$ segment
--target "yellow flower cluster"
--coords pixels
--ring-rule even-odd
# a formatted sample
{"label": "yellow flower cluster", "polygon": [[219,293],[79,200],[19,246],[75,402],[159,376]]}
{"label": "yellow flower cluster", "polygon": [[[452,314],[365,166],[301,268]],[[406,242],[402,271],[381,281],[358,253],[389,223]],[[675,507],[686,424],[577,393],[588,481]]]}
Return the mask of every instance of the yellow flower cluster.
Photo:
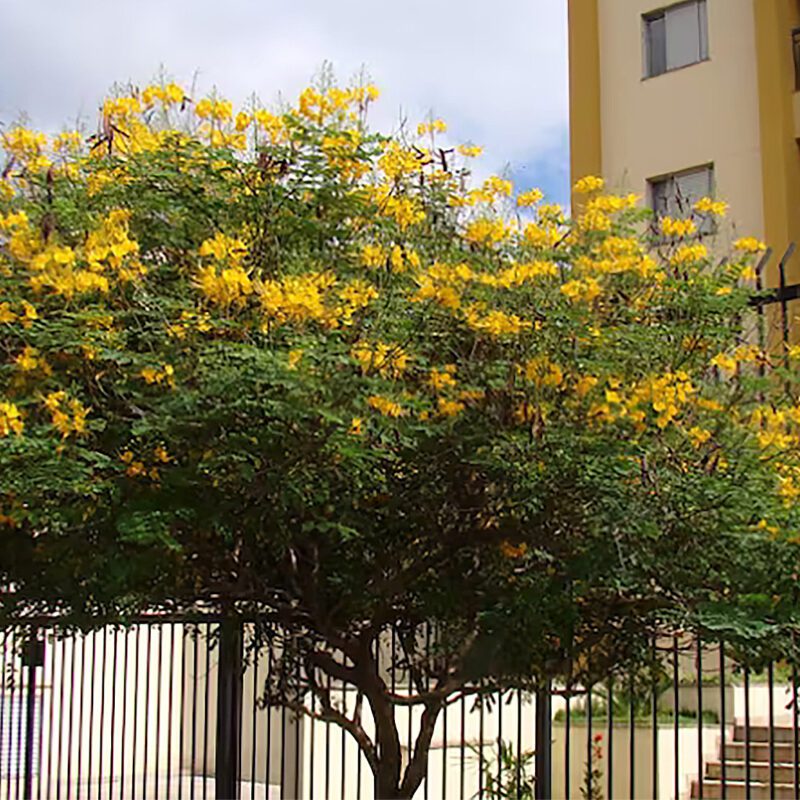
{"label": "yellow flower cluster", "polygon": [[336,278],[332,272],[311,272],[302,275],[286,276],[280,279],[272,279],[256,284],[256,290],[262,310],[265,314],[264,325],[265,329],[271,325],[288,323],[300,325],[310,322],[315,322],[329,328],[351,325],[354,315],[378,297],[378,292],[372,285],[356,279],[335,290]]}
{"label": "yellow flower cluster", "polygon": [[480,156],[484,149],[480,146],[463,144],[456,147],[459,154],[465,157],[472,158]]}
{"label": "yellow flower cluster", "polygon": [[361,143],[361,136],[360,131],[350,128],[337,135],[322,137],[321,148],[327,159],[329,166],[339,172],[344,180],[356,180],[362,177],[370,168],[368,161],[359,156],[359,147]]}
{"label": "yellow flower cluster", "polygon": [[648,408],[655,413],[655,424],[662,430],[672,423],[676,422],[682,412],[690,403],[696,390],[688,373],[681,370],[648,377],[634,384],[630,391],[625,394],[619,379],[608,379],[603,402],[596,402],[589,409],[589,417],[598,422],[610,422],[617,418],[626,419],[634,424],[637,431],[644,431]]}
{"label": "yellow flower cluster", "polygon": [[51,370],[46,360],[37,348],[26,345],[20,353],[16,356],[14,362],[19,370],[23,372],[30,372],[39,371],[46,375],[51,374]]}
{"label": "yellow flower cluster", "polygon": [[517,196],[517,205],[521,207],[528,207],[533,206],[540,202],[543,198],[543,194],[541,190],[537,188],[535,188]]}
{"label": "yellow flower cluster", "polygon": [[418,151],[411,148],[404,147],[395,141],[390,141],[383,145],[383,152],[378,161],[378,167],[389,181],[395,182],[401,179],[418,173],[429,160],[424,151]]}
{"label": "yellow flower cluster", "polygon": [[762,251],[766,250],[766,244],[753,237],[744,237],[736,240],[733,244],[735,249],[748,254],[757,254]]}
{"label": "yellow flower cluster", "polygon": [[21,310],[16,313],[10,303],[6,301],[0,303],[0,324],[12,324],[19,321],[26,330],[31,327],[34,321],[38,319],[38,314],[36,308],[29,302],[24,299],[21,303]]}
{"label": "yellow flower cluster", "polygon": [[433,391],[437,393],[450,389],[455,388],[457,382],[454,376],[457,370],[456,364],[447,364],[441,369],[432,369],[429,374],[428,379],[428,383]]}
{"label": "yellow flower cluster", "polygon": [[596,278],[590,277],[572,280],[567,282],[560,287],[560,291],[573,303],[591,303],[602,294],[602,288]]}
{"label": "yellow flower cluster", "polygon": [[359,364],[362,374],[367,375],[376,373],[385,378],[399,378],[408,369],[409,356],[400,345],[381,342],[372,343],[361,341],[355,344],[350,352],[352,358]]}
{"label": "yellow flower cluster", "polygon": [[14,126],[0,136],[0,141],[7,154],[11,157],[21,166],[33,172],[40,172],[49,168],[52,164],[52,160],[46,153],[48,141],[46,135],[39,132],[35,132],[21,126]]}
{"label": "yellow flower cluster", "polygon": [[332,87],[325,92],[321,92],[311,87],[306,88],[300,95],[298,103],[298,113],[310,120],[321,124],[329,116],[334,113],[344,115],[354,106],[364,107],[369,102],[378,99],[379,91],[373,84],[367,85],[344,90],[337,87]]}
{"label": "yellow flower cluster", "polygon": [[0,401],[0,436],[4,437],[12,434],[21,435],[24,428],[21,413],[15,404],[5,401]]}
{"label": "yellow flower cluster", "polygon": [[573,186],[573,192],[577,194],[587,194],[600,190],[604,187],[605,183],[602,178],[595,176],[585,176],[577,181]]}
{"label": "yellow flower cluster", "polygon": [[200,291],[209,302],[225,308],[235,305],[241,306],[254,291],[254,286],[246,270],[241,265],[247,254],[247,249],[243,241],[220,232],[213,237],[202,242],[198,252],[201,257],[211,257],[215,263],[203,265],[199,270],[195,282]]}
{"label": "yellow flower cluster", "polygon": [[697,232],[697,228],[696,224],[691,218],[681,219],[676,219],[668,216],[664,216],[659,219],[659,230],[664,236],[682,238],[693,235]]}
{"label": "yellow flower cluster", "polygon": [[560,366],[552,361],[547,356],[543,355],[527,361],[523,367],[518,367],[519,373],[529,382],[538,388],[559,388],[564,382],[564,374]]}
{"label": "yellow flower cluster", "polygon": [[367,398],[367,402],[369,406],[384,416],[395,418],[402,416],[405,412],[400,404],[380,395],[373,395]]}
{"label": "yellow flower cluster", "polygon": [[212,328],[211,319],[207,312],[196,312],[192,310],[183,310],[178,321],[174,323],[167,323],[166,328],[167,334],[171,337],[181,340],[186,338],[189,332],[194,331],[201,333],[209,332]]}
{"label": "yellow flower cluster", "polygon": [[696,212],[716,216],[722,217],[726,215],[728,208],[728,204],[723,201],[715,201],[709,197],[704,197],[694,203],[693,208]]}
{"label": "yellow flower cluster", "polygon": [[150,467],[148,468],[145,463],[146,457],[137,458],[131,450],[127,450],[121,453],[119,457],[120,461],[126,465],[125,474],[129,477],[133,478],[138,477],[147,477],[154,481],[160,481],[160,474],[158,464],[165,464],[170,462],[171,458],[166,449],[160,445],[154,449]]}
{"label": "yellow flower cluster", "polygon": [[507,289],[517,287],[536,280],[542,277],[555,277],[558,273],[558,267],[554,262],[546,261],[534,261],[529,263],[515,264],[502,270],[497,274],[482,273],[476,277],[481,284]]}
{"label": "yellow flower cluster", "polygon": [[379,244],[368,244],[362,249],[360,259],[362,264],[371,269],[384,267],[388,262],[394,272],[399,273],[404,272],[409,269],[420,269],[421,261],[419,255],[414,251],[395,244],[387,251]]}
{"label": "yellow flower cluster", "polygon": [[506,240],[511,230],[502,218],[489,218],[483,217],[470,222],[467,226],[464,237],[471,244],[489,247],[495,246]]}
{"label": "yellow flower cluster", "polygon": [[165,85],[148,85],[142,92],[142,102],[148,107],[154,105],[157,100],[165,107],[184,102],[186,95],[182,87],[172,82]]}
{"label": "yellow flower cluster", "polygon": [[631,208],[635,207],[639,199],[638,195],[631,193],[623,196],[619,195],[600,195],[593,198],[586,203],[586,209],[604,214],[609,214],[618,213]]}
{"label": "yellow flower cluster", "polygon": [[68,398],[67,394],[64,390],[49,393],[42,401],[51,418],[51,423],[62,436],[62,438],[66,438],[72,433],[79,435],[86,433],[86,419],[89,410],[81,404],[80,400]]}
{"label": "yellow flower cluster", "polygon": [[464,318],[470,328],[478,332],[497,337],[508,335],[518,335],[522,332],[533,327],[532,322],[521,319],[517,314],[507,314],[500,310],[493,310],[486,312],[480,305],[474,305],[464,309]]}
{"label": "yellow flower cluster", "polygon": [[194,111],[197,116],[202,119],[208,119],[220,122],[225,122],[232,119],[233,111],[232,103],[230,101],[216,98],[202,98],[195,106]]}
{"label": "yellow flower cluster", "polygon": [[674,266],[684,266],[700,262],[708,257],[708,251],[705,245],[700,243],[691,245],[683,245],[677,248],[674,253],[670,256],[670,263]]}
{"label": "yellow flower cluster", "polygon": [[[542,224],[540,223],[528,223],[523,230],[523,237],[525,242],[534,247],[544,249],[549,249],[553,247],[561,240],[564,235],[564,231],[556,224],[548,223]],[[540,207],[540,219],[542,210]]]}
{"label": "yellow flower cluster", "polygon": [[159,368],[146,367],[141,370],[139,374],[145,381],[148,385],[158,385],[163,384],[174,388],[175,384],[174,375],[174,367],[168,363]]}
{"label": "yellow flower cluster", "polygon": [[417,127],[417,134],[420,136],[430,133],[443,133],[447,131],[447,125],[442,119],[437,119],[427,123],[419,123]]}
{"label": "yellow flower cluster", "polygon": [[456,416],[464,410],[465,406],[463,402],[442,397],[437,397],[437,412],[439,416],[446,417],[451,417]]}
{"label": "yellow flower cluster", "polygon": [[281,116],[275,115],[264,109],[257,109],[254,114],[255,121],[259,127],[267,136],[271,144],[279,144],[285,142],[288,137],[288,133],[285,120]]}

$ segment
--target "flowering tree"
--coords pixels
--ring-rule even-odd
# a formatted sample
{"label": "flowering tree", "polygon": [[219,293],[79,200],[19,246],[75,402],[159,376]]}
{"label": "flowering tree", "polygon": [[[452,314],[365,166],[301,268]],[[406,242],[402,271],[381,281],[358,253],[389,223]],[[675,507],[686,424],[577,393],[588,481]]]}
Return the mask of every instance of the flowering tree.
{"label": "flowering tree", "polygon": [[[353,734],[374,773],[379,798],[409,798],[423,779],[436,718],[447,704],[479,689],[532,688],[551,677],[580,682],[645,652],[650,634],[698,625],[770,625],[779,632],[792,622],[800,417],[790,352],[764,353],[747,334],[748,282],[762,244],[744,238],[726,260],[712,260],[696,230],[704,217],[724,215],[724,204],[705,198],[686,220],[663,219],[655,230],[633,196],[604,195],[599,178],[581,180],[582,210],[572,221],[534,190],[518,195],[501,176],[471,185],[468,164],[481,148],[444,146],[445,124],[435,119],[389,137],[368,132],[365,114],[378,93],[372,86],[310,88],[280,114],[256,106],[237,112],[216,96],[193,101],[171,83],[105,101],[99,133],[86,141],[71,131],[51,139],[17,126],[2,133],[7,162],[0,185],[0,571],[3,617],[45,610],[99,620],[146,607],[218,606],[229,614],[258,611],[263,639],[278,640],[284,664],[266,690],[299,712],[335,722]],[[395,711],[409,704],[423,708],[415,747],[404,767]],[[330,679],[356,687],[356,709],[344,709],[331,698]],[[395,682],[377,662],[386,635],[394,640]],[[428,653],[416,646],[427,624],[435,631]]]}

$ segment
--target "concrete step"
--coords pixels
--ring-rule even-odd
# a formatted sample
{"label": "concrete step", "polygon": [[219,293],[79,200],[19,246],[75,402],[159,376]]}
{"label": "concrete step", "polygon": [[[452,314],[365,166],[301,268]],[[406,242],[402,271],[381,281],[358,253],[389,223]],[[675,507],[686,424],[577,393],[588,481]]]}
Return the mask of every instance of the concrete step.
{"label": "concrete step", "polygon": [[[725,797],[729,800],[795,800],[794,784],[776,784],[772,793],[768,783],[756,782],[750,782],[749,790],[744,781],[735,781],[725,780]],[[704,780],[702,795],[705,800],[716,800],[723,797],[723,787],[721,781],[715,780]],[[691,798],[700,798],[699,784],[695,781],[692,786]]]}
{"label": "concrete step", "polygon": [[[744,761],[725,761],[725,772],[726,780],[745,781],[746,765]],[[773,767],[776,783],[794,784],[794,764],[781,764],[775,763]],[[758,762],[750,762],[750,773],[751,781],[769,782],[770,772],[770,763]],[[722,764],[718,762],[707,762],[706,767],[706,774],[709,779],[722,779]]]}
{"label": "concrete step", "polygon": [[[751,725],[749,731],[749,738],[750,742],[769,742],[769,727],[765,725]],[[794,731],[791,726],[773,727],[775,742],[793,743]],[[736,723],[734,730],[733,740],[744,742],[746,733],[744,724]]]}
{"label": "concrete step", "polygon": [[[774,745],[773,763],[794,764],[793,744],[780,742]],[[726,761],[739,761],[744,762],[746,758],[745,753],[746,745],[742,742],[735,741],[725,743],[724,755]],[[759,742],[755,743],[751,742],[749,747],[751,763],[758,762],[770,762],[770,744]]]}

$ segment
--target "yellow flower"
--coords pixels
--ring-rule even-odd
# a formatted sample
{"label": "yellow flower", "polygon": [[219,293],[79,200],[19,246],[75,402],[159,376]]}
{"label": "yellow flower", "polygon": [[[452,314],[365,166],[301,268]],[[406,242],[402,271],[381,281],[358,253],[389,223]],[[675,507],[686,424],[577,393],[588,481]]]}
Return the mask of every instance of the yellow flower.
{"label": "yellow flower", "polygon": [[294,349],[289,352],[288,359],[288,368],[295,371],[302,358],[303,354],[303,349]]}
{"label": "yellow flower", "polygon": [[17,316],[11,309],[9,302],[2,302],[0,305],[0,324],[10,324],[16,321]]}
{"label": "yellow flower", "polygon": [[692,443],[696,448],[700,447],[711,438],[711,432],[698,426],[694,426],[688,431],[688,435]]}
{"label": "yellow flower", "polygon": [[708,257],[708,251],[705,245],[701,244],[695,244],[693,245],[683,245],[677,248],[673,255],[670,258],[670,263],[674,266],[684,266],[688,264],[694,264]]}
{"label": "yellow flower", "polygon": [[738,362],[732,357],[724,353],[719,353],[712,358],[710,362],[711,365],[725,371],[731,372],[735,371]]}
{"label": "yellow flower", "polygon": [[508,237],[509,230],[504,221],[501,219],[480,218],[468,224],[465,234],[465,239],[472,244],[490,246],[490,247],[500,243]]}
{"label": "yellow flower", "polygon": [[5,401],[0,401],[0,436],[9,436],[12,432],[18,436],[22,434],[24,427],[19,409],[15,404]]}
{"label": "yellow flower", "polygon": [[576,382],[576,393],[580,399],[585,397],[598,382],[598,378],[593,376],[588,375],[586,376],[581,376]]}
{"label": "yellow flower", "polygon": [[674,219],[668,216],[664,216],[659,219],[659,227],[662,234],[672,237],[685,237],[693,235],[697,231],[697,227],[695,223],[692,219]]}
{"label": "yellow flower", "polygon": [[25,372],[34,371],[45,364],[44,360],[40,357],[39,352],[36,348],[26,345],[22,352],[15,357],[15,362],[19,369]]}
{"label": "yellow flower", "polygon": [[583,302],[590,303],[599,296],[602,292],[599,282],[594,278],[588,277],[581,280],[571,280],[561,286],[560,291],[574,303]]}
{"label": "yellow flower", "polygon": [[556,388],[562,385],[564,377],[563,372],[557,364],[551,361],[548,357],[543,355],[530,360],[519,370],[524,376],[529,381],[535,386],[540,388],[545,387]]}
{"label": "yellow flower", "polygon": [[471,158],[480,156],[484,149],[480,146],[463,144],[458,146],[457,150],[462,156]]}
{"label": "yellow flower", "polygon": [[456,416],[464,410],[465,406],[462,402],[452,400],[442,397],[437,397],[437,410],[439,415],[447,417]]}
{"label": "yellow flower", "polygon": [[728,208],[728,204],[723,201],[715,201],[709,197],[703,197],[695,203],[693,207],[695,211],[722,217],[726,215]]}
{"label": "yellow flower", "polygon": [[756,254],[762,251],[766,250],[766,244],[753,237],[744,237],[736,240],[733,244],[734,248],[745,253],[752,254]]}
{"label": "yellow flower", "polygon": [[523,542],[518,545],[513,544],[507,540],[503,540],[499,545],[502,555],[510,559],[517,559],[525,556],[528,549],[527,544]]}
{"label": "yellow flower", "polygon": [[155,459],[162,463],[169,463],[171,460],[171,458],[165,447],[163,445],[159,445],[154,449],[153,454]]}
{"label": "yellow flower", "polygon": [[383,415],[392,418],[396,418],[401,416],[405,413],[401,405],[382,396],[378,395],[374,395],[367,398],[368,405]]}
{"label": "yellow flower", "polygon": [[384,250],[380,245],[374,244],[368,244],[364,246],[361,255],[361,263],[368,268],[375,268],[382,267],[386,261],[386,254]]}
{"label": "yellow flower", "polygon": [[432,369],[427,380],[434,392],[441,392],[449,388],[455,387],[457,383],[454,375],[456,371],[456,364],[448,364],[442,369]]}
{"label": "yellow flower", "polygon": [[543,194],[541,190],[537,188],[535,188],[517,196],[517,206],[524,207],[534,206],[543,199]]}
{"label": "yellow flower", "polygon": [[360,417],[353,417],[351,421],[350,427],[348,433],[351,435],[358,436],[363,434],[363,419]]}
{"label": "yellow flower", "polygon": [[577,194],[587,194],[592,192],[601,190],[604,187],[605,183],[602,178],[594,176],[587,176],[578,180],[573,186],[573,192]]}

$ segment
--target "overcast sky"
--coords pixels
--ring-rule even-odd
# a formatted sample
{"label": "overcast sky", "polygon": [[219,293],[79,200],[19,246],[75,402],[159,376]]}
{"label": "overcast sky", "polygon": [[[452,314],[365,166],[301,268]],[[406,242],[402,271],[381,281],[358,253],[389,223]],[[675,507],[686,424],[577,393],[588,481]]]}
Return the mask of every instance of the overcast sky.
{"label": "overcast sky", "polygon": [[0,0],[0,122],[9,123],[26,114],[35,127],[57,131],[79,116],[94,120],[99,100],[114,81],[145,85],[163,67],[169,76],[188,86],[196,74],[201,91],[215,87],[237,103],[255,93],[268,104],[281,94],[294,98],[327,59],[343,83],[363,67],[383,92],[372,119],[383,130],[394,126],[402,114],[415,123],[431,112],[447,121],[454,139],[484,145],[483,169],[498,171],[508,166],[519,187],[542,186],[553,200],[566,201],[568,193],[566,0],[280,0]]}

